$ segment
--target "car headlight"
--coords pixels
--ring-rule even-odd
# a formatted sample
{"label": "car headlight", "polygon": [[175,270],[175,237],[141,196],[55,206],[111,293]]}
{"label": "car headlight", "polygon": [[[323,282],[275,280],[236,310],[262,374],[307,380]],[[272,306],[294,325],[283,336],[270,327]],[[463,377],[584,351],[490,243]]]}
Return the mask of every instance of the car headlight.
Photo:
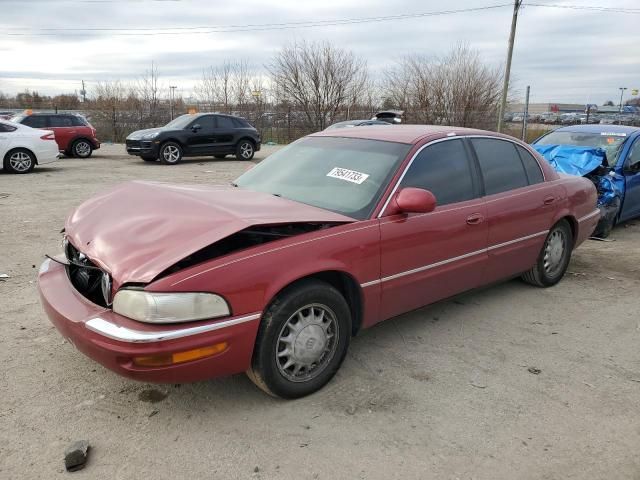
{"label": "car headlight", "polygon": [[144,140],[149,140],[155,138],[159,135],[160,132],[155,132],[151,133],[143,134],[141,138]]}
{"label": "car headlight", "polygon": [[191,293],[181,292],[171,293],[149,292],[138,290],[123,289],[118,291],[113,300],[113,311],[119,314],[138,321],[150,323],[168,323],[183,322],[208,319],[229,315],[230,311],[226,301],[220,296],[209,293]]}

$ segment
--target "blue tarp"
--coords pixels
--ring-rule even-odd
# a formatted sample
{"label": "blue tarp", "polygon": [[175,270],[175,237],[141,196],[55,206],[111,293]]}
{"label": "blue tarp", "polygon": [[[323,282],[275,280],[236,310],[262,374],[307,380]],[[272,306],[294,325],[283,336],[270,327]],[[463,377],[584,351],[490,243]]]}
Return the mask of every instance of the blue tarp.
{"label": "blue tarp", "polygon": [[[591,173],[601,165],[607,166],[605,150],[601,148],[573,146],[569,145],[532,145],[552,166],[558,172],[579,176],[584,176]],[[598,189],[599,196],[598,201],[599,206],[609,205],[621,198],[624,191],[624,179],[610,171],[608,175],[591,176]]]}
{"label": "blue tarp", "polygon": [[532,145],[554,168],[558,172],[579,176],[583,176],[590,173],[603,164],[606,157],[606,151],[600,148],[563,145]]}

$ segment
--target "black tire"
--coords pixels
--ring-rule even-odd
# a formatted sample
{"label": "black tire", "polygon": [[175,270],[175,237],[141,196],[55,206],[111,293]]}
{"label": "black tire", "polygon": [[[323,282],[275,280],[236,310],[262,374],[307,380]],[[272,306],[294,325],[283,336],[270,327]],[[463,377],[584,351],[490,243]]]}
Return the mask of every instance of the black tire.
{"label": "black tire", "polygon": [[[568,267],[573,247],[573,237],[571,228],[567,220],[562,219],[552,227],[547,236],[535,265],[528,271],[522,275],[522,279],[529,284],[540,287],[550,287],[558,283],[563,277]],[[562,245],[562,252],[557,251],[558,240]]]}
{"label": "black tire", "polygon": [[141,158],[146,162],[156,162],[157,160],[157,158],[152,156],[142,156]]}
{"label": "black tire", "polygon": [[10,173],[17,174],[23,174],[30,173],[34,168],[37,162],[35,155],[31,152],[22,148],[18,148],[10,151],[5,155],[3,165],[4,170]]}
{"label": "black tire", "polygon": [[[349,307],[343,296],[332,286],[319,280],[305,280],[291,286],[282,291],[265,311],[257,336],[250,369],[246,373],[256,385],[270,395],[285,398],[299,398],[310,394],[322,388],[335,374],[344,360],[349,345],[351,333],[351,316]],[[302,322],[309,322],[296,333],[293,329]],[[294,371],[304,362],[312,362],[299,368],[298,373]],[[280,339],[294,337],[289,343]],[[287,366],[294,358],[297,363]],[[311,356],[304,360],[304,355]],[[300,352],[298,356],[293,352]]]}
{"label": "black tire", "polygon": [[159,157],[160,161],[166,164],[174,165],[180,162],[183,156],[182,147],[178,144],[174,142],[169,141],[162,145],[159,151]]}
{"label": "black tire", "polygon": [[592,235],[593,237],[606,238],[609,236],[617,221],[618,215],[620,208],[620,198],[614,198],[610,205],[600,207],[601,217]]}
{"label": "black tire", "polygon": [[216,154],[218,155],[214,155],[214,158],[218,159],[222,159],[226,158],[226,154]]}
{"label": "black tire", "polygon": [[255,148],[254,143],[247,139],[242,139],[236,146],[236,150],[235,155],[238,160],[245,160],[247,161],[252,159],[255,153]]}
{"label": "black tire", "polygon": [[90,157],[93,150],[93,146],[89,140],[83,139],[78,139],[72,144],[71,151],[74,157],[81,158],[85,159]]}

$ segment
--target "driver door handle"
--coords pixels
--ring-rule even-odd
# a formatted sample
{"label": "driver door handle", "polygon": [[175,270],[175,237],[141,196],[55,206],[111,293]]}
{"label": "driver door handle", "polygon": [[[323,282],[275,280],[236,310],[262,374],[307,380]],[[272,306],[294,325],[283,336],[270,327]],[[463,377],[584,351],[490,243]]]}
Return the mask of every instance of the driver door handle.
{"label": "driver door handle", "polygon": [[544,205],[548,205],[552,204],[555,200],[555,197],[553,196],[549,196],[544,199]]}
{"label": "driver door handle", "polygon": [[482,214],[478,213],[474,213],[474,214],[469,215],[466,220],[466,223],[470,225],[476,225],[481,223],[484,221],[484,217]]}

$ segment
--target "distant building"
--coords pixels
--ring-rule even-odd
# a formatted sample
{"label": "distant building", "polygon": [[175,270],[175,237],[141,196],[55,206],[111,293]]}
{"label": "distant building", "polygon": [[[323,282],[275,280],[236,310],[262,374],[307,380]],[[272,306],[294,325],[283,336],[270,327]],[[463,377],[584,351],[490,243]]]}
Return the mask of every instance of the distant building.
{"label": "distant building", "polygon": [[[561,113],[581,112],[585,112],[585,104],[555,103],[529,103],[529,114],[538,114],[550,112]],[[507,109],[509,112],[520,113],[524,112],[525,105],[521,103],[510,104]]]}
{"label": "distant building", "polygon": [[[582,113],[586,112],[587,104],[553,103],[529,103],[529,114],[538,114],[550,112],[559,113]],[[591,112],[596,113],[619,113],[619,106],[600,106],[593,104],[588,104]],[[514,113],[523,113],[525,106],[521,103],[508,105],[507,111]],[[638,111],[637,107],[629,105],[623,105],[623,113],[635,113]]]}

